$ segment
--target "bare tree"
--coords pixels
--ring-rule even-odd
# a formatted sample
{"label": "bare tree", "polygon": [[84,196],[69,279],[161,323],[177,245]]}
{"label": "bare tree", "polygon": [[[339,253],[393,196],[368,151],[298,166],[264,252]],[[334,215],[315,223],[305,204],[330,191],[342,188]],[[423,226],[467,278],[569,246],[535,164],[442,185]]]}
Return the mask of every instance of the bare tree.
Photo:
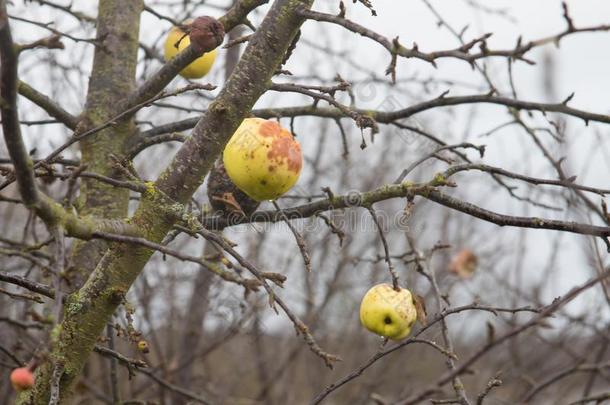
{"label": "bare tree", "polygon": [[[575,157],[601,155],[606,162],[608,113],[575,107],[572,95],[560,96],[551,45],[589,33],[607,37],[610,25],[579,25],[564,2],[551,12],[563,17],[563,29],[547,37],[527,40],[516,34],[512,48],[493,48],[489,34],[475,35],[467,27],[454,27],[430,0],[418,1],[456,46],[433,51],[369,27],[351,15],[377,14],[375,1],[245,0],[218,2],[100,0],[97,5],[38,0],[20,3],[0,0],[0,108],[6,156],[0,157],[0,204],[3,234],[0,238],[0,397],[14,399],[8,376],[12,369],[28,364],[35,369],[35,386],[16,395],[17,404],[105,403],[226,404],[341,403],[411,404],[418,403],[601,403],[610,398],[609,282],[610,218],[605,200],[610,190],[585,181],[589,165],[574,176]],[[306,164],[297,187],[271,204],[264,202],[251,216],[212,209],[215,199],[202,187],[234,131],[249,116],[278,120],[303,143]],[[404,340],[391,343],[365,332],[357,320],[357,304],[366,290],[380,281],[405,286],[422,297],[418,327]],[[206,77],[210,84],[174,78],[195,59],[217,47],[224,67]],[[542,102],[522,97],[516,67],[535,65],[542,48]],[[166,63],[159,49],[170,27],[179,25],[190,33],[191,45]],[[497,165],[480,138],[492,142],[504,135],[518,164]],[[474,0],[462,0],[463,5],[482,15],[513,21],[510,12]],[[348,48],[355,39],[365,43],[372,60],[352,59]],[[467,83],[445,66],[468,67],[476,81]],[[595,136],[589,151],[573,140],[584,133]],[[423,76],[410,66],[432,67],[446,75]],[[574,263],[572,278],[561,272],[564,260]],[[388,60],[385,70],[378,71],[378,51]],[[398,12],[410,6],[389,5]],[[488,130],[477,132],[482,119]]]}

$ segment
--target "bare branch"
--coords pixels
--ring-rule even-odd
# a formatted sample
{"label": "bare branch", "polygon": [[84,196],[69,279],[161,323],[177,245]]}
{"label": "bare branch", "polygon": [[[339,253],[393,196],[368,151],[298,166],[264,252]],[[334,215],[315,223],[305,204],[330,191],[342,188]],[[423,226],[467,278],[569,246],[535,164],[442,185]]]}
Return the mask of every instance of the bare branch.
{"label": "bare branch", "polygon": [[8,151],[15,168],[15,173],[18,183],[21,196],[26,206],[31,207],[35,206],[39,201],[38,192],[32,168],[33,164],[22,139],[16,102],[18,78],[17,74],[18,56],[12,38],[5,1],[1,1],[0,6],[0,60],[1,64],[0,77],[1,86],[0,93],[1,100],[0,111],[4,136]]}
{"label": "bare branch", "polygon": [[40,107],[52,117],[56,119],[71,129],[75,130],[80,118],[74,116],[65,110],[49,97],[39,92],[27,84],[19,80],[18,87],[18,92],[32,102]]}

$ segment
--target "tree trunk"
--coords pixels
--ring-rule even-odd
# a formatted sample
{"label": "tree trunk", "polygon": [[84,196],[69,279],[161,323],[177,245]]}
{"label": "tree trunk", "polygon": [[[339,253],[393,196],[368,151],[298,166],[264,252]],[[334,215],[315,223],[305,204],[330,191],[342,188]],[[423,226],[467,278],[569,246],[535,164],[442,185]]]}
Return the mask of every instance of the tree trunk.
{"label": "tree trunk", "polygon": [[[216,99],[209,107],[193,130],[191,136],[178,151],[172,162],[154,184],[149,184],[147,192],[143,193],[140,204],[130,221],[140,232],[140,236],[158,244],[177,221],[184,219],[183,206],[202,183],[213,163],[237,127],[269,85],[271,78],[280,65],[290,44],[304,20],[296,10],[300,7],[310,7],[314,0],[277,0],[252,38],[234,72]],[[125,243],[112,243],[82,288],[66,300],[64,321],[52,332],[55,338],[51,357],[54,362],[60,362],[65,370],[61,379],[61,401],[65,403],[72,387],[95,344],[98,337],[153,252],[148,249]],[[52,362],[47,362],[38,370],[35,388],[19,397],[18,403],[25,404],[33,402],[39,404],[48,403]]]}

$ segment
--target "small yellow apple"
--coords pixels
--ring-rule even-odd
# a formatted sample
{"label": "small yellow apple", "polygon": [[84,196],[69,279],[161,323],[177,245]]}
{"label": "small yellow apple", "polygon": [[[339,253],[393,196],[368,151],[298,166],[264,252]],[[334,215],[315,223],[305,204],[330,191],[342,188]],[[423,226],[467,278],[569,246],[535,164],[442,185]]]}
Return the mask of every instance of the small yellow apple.
{"label": "small yellow apple", "polygon": [[[217,56],[217,50],[215,49],[202,55],[186,67],[180,72],[180,75],[188,79],[198,79],[204,77],[211,69]],[[177,27],[173,27],[168,34],[164,46],[164,59],[168,61],[177,55],[181,51],[190,45],[190,40],[188,35],[185,35],[184,31]],[[180,42],[177,49],[176,44],[180,39]],[[191,21],[189,20],[184,23],[187,24]]]}
{"label": "small yellow apple", "polygon": [[362,300],[360,308],[360,319],[363,326],[372,332],[384,337],[395,340],[400,340],[409,335],[411,329],[417,318],[417,313],[415,304],[410,291],[406,289],[402,288],[398,291],[394,289],[391,285],[384,283],[373,287],[367,292]]}
{"label": "small yellow apple", "polygon": [[223,154],[223,162],[228,175],[235,185],[251,198],[257,201],[275,200],[286,192],[295,184],[299,177],[302,165],[302,155],[300,145],[289,131],[281,127],[277,122],[258,118],[247,118],[241,124],[231,138],[225,148]]}
{"label": "small yellow apple", "polygon": [[137,342],[137,346],[139,351],[146,354],[147,352],[148,354],[150,350],[149,345],[147,341],[142,339]]}

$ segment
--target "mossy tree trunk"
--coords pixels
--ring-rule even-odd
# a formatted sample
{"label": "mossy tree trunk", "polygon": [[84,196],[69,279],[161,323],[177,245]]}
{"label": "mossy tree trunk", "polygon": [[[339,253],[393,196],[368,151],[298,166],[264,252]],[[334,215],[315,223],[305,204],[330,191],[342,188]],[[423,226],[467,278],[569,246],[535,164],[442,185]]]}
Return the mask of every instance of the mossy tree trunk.
{"label": "mossy tree trunk", "polygon": [[[116,107],[134,91],[139,39],[140,15],[143,9],[143,0],[126,1],[116,0],[102,0],[99,4],[96,39],[101,43],[95,50],[88,90],[86,107],[80,127],[91,128],[100,125],[117,115]],[[80,144],[82,164],[87,165],[87,170],[110,177],[121,178],[121,174],[117,169],[117,163],[109,157],[114,156],[119,162],[123,158],[129,137],[134,135],[136,128],[132,117],[100,132],[93,137],[84,139]],[[129,195],[128,190],[90,179],[83,179],[78,206],[81,214],[105,218],[125,218],[127,214]],[[107,247],[107,243],[101,240],[93,240],[86,242],[78,242],[73,252],[69,277],[73,279],[75,285],[80,287],[99,261]]]}
{"label": "mossy tree trunk", "polygon": [[[135,90],[135,76],[139,38],[140,16],[144,5],[143,0],[124,1],[120,0],[100,0],[98,9],[96,45],[90,76],[86,107],[76,132],[81,132],[104,123],[117,114],[116,105]],[[83,362],[75,359],[88,355],[76,346],[72,348],[72,340],[68,341],[59,333],[62,327],[53,331],[51,344],[52,354],[51,359],[40,367],[37,373],[37,384],[34,390],[19,399],[18,403],[48,403],[50,377],[55,364],[60,363],[65,367],[61,381],[61,398],[68,398],[71,384],[81,372]],[[90,171],[110,177],[120,178],[115,162],[108,158],[112,155],[120,159],[124,153],[126,140],[136,129],[132,118],[118,123],[80,142],[82,164]],[[127,214],[129,191],[123,188],[114,187],[106,183],[83,179],[78,204],[80,214],[110,219],[125,218]],[[107,249],[107,243],[101,240],[77,241],[72,253],[71,266],[67,275],[75,286],[80,287],[93,270]],[[74,329],[70,332],[72,339],[78,339],[79,330]],[[77,292],[68,301],[78,305]],[[66,315],[75,307],[68,303],[64,310]]]}
{"label": "mossy tree trunk", "polygon": [[[139,230],[139,236],[158,243],[183,215],[183,206],[202,183],[213,163],[236,128],[249,113],[256,101],[268,88],[271,78],[280,65],[303,20],[297,11],[301,7],[310,7],[314,0],[276,0],[259,28],[251,39],[241,59],[219,95],[211,104],[173,160],[154,184],[142,195],[140,205],[129,222]],[[111,243],[82,287],[66,299],[63,320],[53,333],[54,339],[50,361],[38,368],[36,387],[18,398],[18,404],[47,404],[49,397],[49,380],[53,367],[53,362],[62,364],[64,368],[60,386],[60,401],[67,404],[71,390],[104,327],[153,253],[151,250],[124,243]],[[132,78],[135,66],[139,12],[142,6],[141,2],[121,2],[117,0],[101,0],[100,5],[99,35],[105,35],[104,42],[125,55],[114,57],[97,52],[88,95],[87,121],[92,125],[112,115],[112,100],[124,98],[133,86],[133,82],[124,82],[126,77]],[[116,175],[112,163],[106,160],[109,153],[121,155],[123,143],[133,130],[132,124],[127,121],[101,133],[83,146],[83,157],[89,165],[89,169],[108,175]],[[83,197],[83,210],[103,216],[125,216],[127,202],[127,194],[107,186],[99,186],[87,183]],[[98,256],[102,246],[84,244],[78,247],[76,259]],[[126,75],[117,75],[119,69]]]}

